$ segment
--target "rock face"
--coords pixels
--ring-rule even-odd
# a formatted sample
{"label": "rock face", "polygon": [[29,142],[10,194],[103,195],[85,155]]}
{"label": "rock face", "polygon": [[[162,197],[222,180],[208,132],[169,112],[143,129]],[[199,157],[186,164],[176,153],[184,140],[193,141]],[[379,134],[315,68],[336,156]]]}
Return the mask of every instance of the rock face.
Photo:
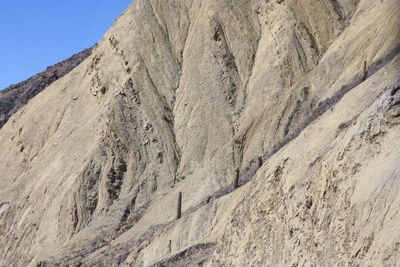
{"label": "rock face", "polygon": [[23,82],[8,87],[0,92],[0,127],[1,129],[11,116],[15,113],[31,99],[52,83],[68,73],[83,61],[91,55],[92,48],[89,48],[53,66],[49,67],[44,71]]}
{"label": "rock face", "polygon": [[[125,11],[88,58],[66,75],[53,83],[18,111],[0,131],[0,266],[355,266],[397,266],[400,260],[400,149],[396,144],[400,137],[400,7],[398,0],[294,0],[276,1],[254,0],[137,0]],[[182,192],[182,217],[177,219],[178,192]],[[233,187],[239,171],[239,188]]]}

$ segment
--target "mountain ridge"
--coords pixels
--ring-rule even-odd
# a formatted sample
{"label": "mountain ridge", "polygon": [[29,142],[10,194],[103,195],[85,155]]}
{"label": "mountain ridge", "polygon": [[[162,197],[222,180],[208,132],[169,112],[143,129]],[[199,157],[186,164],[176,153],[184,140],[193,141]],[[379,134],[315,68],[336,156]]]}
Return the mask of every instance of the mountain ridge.
{"label": "mountain ridge", "polygon": [[[400,5],[395,1],[347,0],[289,1],[221,1],[141,0],[131,5],[118,20],[88,58],[64,77],[56,81],[29,102],[0,131],[0,158],[0,170],[2,181],[0,189],[0,265],[55,266],[64,265],[103,266],[199,266],[336,265],[395,266],[400,256],[396,245],[400,239],[398,209],[400,205],[398,177],[399,150],[394,144],[399,136],[399,20],[396,16]],[[182,217],[177,219],[177,201],[182,192]],[[239,187],[233,186],[239,174]]]}
{"label": "mountain ridge", "polygon": [[35,75],[22,82],[12,85],[11,85],[0,91],[0,129],[7,122],[9,118],[31,99],[55,81],[68,73],[90,55],[93,47],[84,50],[76,54],[65,60],[46,68],[46,70]]}

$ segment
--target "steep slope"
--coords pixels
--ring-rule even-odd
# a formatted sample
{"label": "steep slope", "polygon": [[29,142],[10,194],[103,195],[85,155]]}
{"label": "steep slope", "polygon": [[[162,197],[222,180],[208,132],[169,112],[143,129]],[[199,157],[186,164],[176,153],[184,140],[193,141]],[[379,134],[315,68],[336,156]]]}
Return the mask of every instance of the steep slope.
{"label": "steep slope", "polygon": [[87,58],[90,55],[93,48],[88,48],[59,63],[49,67],[44,71],[22,82],[8,87],[0,91],[0,128],[3,127],[10,117],[15,113],[31,99],[52,83],[65,75]]}
{"label": "steep slope", "polygon": [[400,134],[400,101],[400,58],[398,55],[394,61],[347,94],[335,107],[302,132],[298,137],[268,160],[255,177],[255,181],[249,185],[242,202],[237,205],[227,226],[222,241],[218,246],[211,265],[216,266],[307,266],[311,265],[324,266],[397,266],[400,259],[398,247],[400,238],[399,215],[400,202],[399,187],[399,167],[400,153],[395,144]]}
{"label": "steep slope", "polygon": [[[64,77],[56,81],[22,108],[0,131],[0,255],[1,265],[52,266],[56,265],[113,266],[190,266],[341,265],[395,265],[398,257],[399,229],[398,168],[399,152],[394,144],[399,135],[399,59],[400,25],[398,1],[347,0],[273,1],[252,0],[222,1],[143,0],[134,2],[118,20],[95,49],[90,57]],[[176,221],[176,204],[178,192],[183,192],[183,216]],[[239,189],[232,188],[237,170],[240,174]]]}

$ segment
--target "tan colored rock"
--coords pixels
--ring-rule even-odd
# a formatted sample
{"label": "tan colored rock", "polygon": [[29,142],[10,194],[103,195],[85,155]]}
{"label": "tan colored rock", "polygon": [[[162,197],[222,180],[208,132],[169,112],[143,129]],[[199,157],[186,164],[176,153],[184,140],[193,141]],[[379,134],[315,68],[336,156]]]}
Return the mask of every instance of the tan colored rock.
{"label": "tan colored rock", "polygon": [[[52,84],[14,115],[0,131],[0,266],[209,266],[354,266],[396,266],[399,261],[400,226],[399,171],[400,153],[395,141],[399,139],[400,53],[400,6],[396,0],[336,0],[279,1],[243,0],[230,1],[214,0],[138,0],[125,11],[86,60],[67,75]],[[175,220],[178,191],[183,193],[182,218]],[[233,190],[236,169],[240,170],[240,188]],[[367,80],[363,67],[367,61]]]}

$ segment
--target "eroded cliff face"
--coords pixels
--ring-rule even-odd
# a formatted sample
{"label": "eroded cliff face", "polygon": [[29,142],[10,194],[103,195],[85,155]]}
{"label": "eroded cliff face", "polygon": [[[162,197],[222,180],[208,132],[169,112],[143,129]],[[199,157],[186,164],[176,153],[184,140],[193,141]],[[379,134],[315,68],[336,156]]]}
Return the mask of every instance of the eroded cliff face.
{"label": "eroded cliff face", "polygon": [[[399,260],[400,226],[399,170],[400,151],[396,145],[400,132],[400,73],[400,25],[398,1],[347,0],[273,1],[249,0],[226,1],[140,0],[130,6],[85,61],[30,101],[0,131],[0,264],[6,266],[53,266],[58,265],[113,266],[221,266],[396,265]],[[176,219],[176,204],[179,192],[183,193],[182,218]],[[237,169],[240,173],[239,188],[233,187]]]}

